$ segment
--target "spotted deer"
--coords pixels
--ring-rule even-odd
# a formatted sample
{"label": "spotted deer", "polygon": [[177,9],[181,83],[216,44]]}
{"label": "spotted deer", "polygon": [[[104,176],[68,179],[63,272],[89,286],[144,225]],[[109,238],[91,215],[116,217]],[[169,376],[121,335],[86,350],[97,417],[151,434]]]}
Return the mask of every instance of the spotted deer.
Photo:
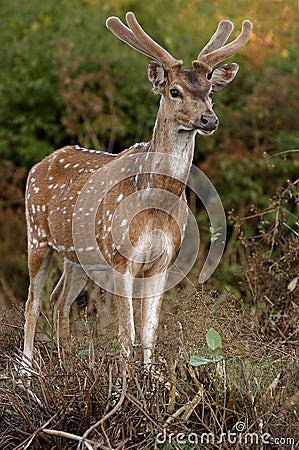
{"label": "spotted deer", "polygon": [[153,59],[147,66],[148,77],[153,87],[153,93],[162,95],[151,142],[136,144],[116,155],[74,146],[67,146],[54,152],[33,167],[28,176],[26,192],[26,214],[28,237],[28,262],[30,282],[25,314],[24,362],[31,364],[36,324],[41,308],[41,294],[53,252],[57,251],[64,256],[64,271],[49,300],[54,306],[54,320],[60,338],[67,339],[70,333],[69,320],[70,308],[92,273],[108,269],[113,273],[114,290],[119,312],[119,339],[125,355],[131,355],[135,341],[135,332],[133,308],[134,281],[142,279],[141,308],[141,341],[144,363],[151,364],[157,335],[160,308],[167,277],[167,269],[181,246],[188,215],[185,191],[193,156],[196,135],[212,135],[220,122],[213,111],[212,94],[224,87],[233,80],[238,70],[238,64],[232,63],[214,67],[219,63],[239,51],[250,39],[251,23],[247,20],[243,22],[242,31],[236,39],[226,44],[234,25],[228,20],[221,20],[216,31],[193,63],[192,70],[182,69],[183,61],[176,59],[149,36],[141,27],[131,11],[125,15],[128,27],[115,17],[108,18],[106,25],[117,37],[138,51]]}

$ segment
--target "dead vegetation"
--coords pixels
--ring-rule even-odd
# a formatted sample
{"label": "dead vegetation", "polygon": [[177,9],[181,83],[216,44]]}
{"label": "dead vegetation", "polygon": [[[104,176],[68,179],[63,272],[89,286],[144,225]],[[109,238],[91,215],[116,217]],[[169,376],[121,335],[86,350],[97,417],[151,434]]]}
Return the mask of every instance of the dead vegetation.
{"label": "dead vegetation", "polygon": [[[57,348],[54,339],[39,341],[35,353],[35,362],[29,387],[27,378],[17,371],[17,356],[13,353],[21,336],[19,312],[14,311],[1,325],[2,363],[0,397],[1,410],[0,447],[4,449],[130,449],[170,448],[193,449],[194,439],[198,439],[198,448],[280,449],[279,445],[257,447],[256,442],[233,444],[222,437],[234,432],[239,436],[236,426],[244,423],[244,430],[252,436],[268,433],[273,438],[299,439],[296,429],[298,418],[299,369],[295,342],[268,341],[259,331],[254,320],[235,298],[229,295],[217,296],[208,293],[173,292],[172,302],[165,302],[156,366],[147,374],[139,360],[137,348],[135,361],[124,361],[120,356],[116,339],[102,345],[100,336],[93,336],[89,333],[76,337],[68,350]],[[220,332],[223,340],[222,352],[224,359],[220,363],[207,365],[200,368],[192,367],[189,362],[190,356],[196,354],[205,355],[206,349],[204,335],[211,326]],[[14,343],[10,349],[6,342]],[[209,447],[204,439],[210,439]]]}

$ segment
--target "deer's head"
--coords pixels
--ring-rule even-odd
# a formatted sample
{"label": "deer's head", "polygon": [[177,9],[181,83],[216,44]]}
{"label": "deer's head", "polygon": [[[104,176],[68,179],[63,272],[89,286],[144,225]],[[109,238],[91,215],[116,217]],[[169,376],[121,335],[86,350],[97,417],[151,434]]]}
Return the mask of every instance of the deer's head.
{"label": "deer's head", "polygon": [[193,68],[189,70],[183,69],[183,61],[176,59],[151,38],[141,27],[132,11],[126,14],[127,27],[117,17],[110,17],[106,23],[107,27],[119,38],[135,49],[156,60],[148,64],[148,77],[153,86],[154,93],[163,95],[162,106],[165,110],[166,116],[178,131],[196,131],[201,134],[212,134],[218,126],[218,119],[212,109],[213,105],[211,97],[213,93],[221,89],[233,80],[239,68],[236,63],[227,64],[214,68],[217,64],[238,52],[249,40],[252,26],[249,20],[244,21],[240,35],[229,44],[225,44],[233,29],[233,25],[230,21],[224,20],[219,23],[216,31],[193,63]]}

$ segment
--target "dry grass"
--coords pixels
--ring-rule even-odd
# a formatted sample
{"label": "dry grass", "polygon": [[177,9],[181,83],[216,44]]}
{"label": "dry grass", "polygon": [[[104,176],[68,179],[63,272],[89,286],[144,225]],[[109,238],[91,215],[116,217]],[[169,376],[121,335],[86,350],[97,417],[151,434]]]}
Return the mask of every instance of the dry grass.
{"label": "dry grass", "polygon": [[[189,449],[194,448],[185,438],[185,443],[175,440],[179,433],[201,437],[203,433],[213,433],[214,444],[198,444],[196,448],[235,449],[282,449],[281,444],[219,443],[222,433],[236,432],[235,424],[242,422],[250,433],[268,433],[274,438],[292,438],[298,443],[299,369],[296,341],[287,342],[277,339],[270,341],[261,335],[255,321],[234,297],[229,295],[215,296],[207,293],[182,290],[168,294],[164,303],[159,341],[157,347],[157,363],[151,372],[145,373],[140,361],[138,348],[134,361],[125,361],[121,358],[115,336],[115,323],[107,327],[105,338],[86,327],[86,313],[82,328],[76,328],[76,335],[68,351],[58,349],[51,335],[36,344],[35,363],[29,387],[27,379],[18,373],[15,353],[20,346],[22,334],[20,313],[13,309],[2,318],[0,343],[1,347],[0,428],[0,449],[6,449],[122,449]],[[212,326],[222,335],[224,361],[197,368],[190,366],[189,361],[190,354],[206,355],[205,332]],[[156,436],[167,429],[167,442],[159,444]],[[291,442],[285,448],[294,448]]]}

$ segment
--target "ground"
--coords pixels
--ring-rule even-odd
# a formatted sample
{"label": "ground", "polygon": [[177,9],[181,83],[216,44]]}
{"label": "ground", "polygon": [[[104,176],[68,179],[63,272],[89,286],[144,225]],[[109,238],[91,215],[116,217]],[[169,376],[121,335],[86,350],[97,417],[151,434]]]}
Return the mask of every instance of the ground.
{"label": "ground", "polygon": [[[147,373],[140,362],[140,351],[137,347],[134,360],[124,361],[120,355],[117,339],[117,319],[112,299],[94,290],[80,298],[73,313],[73,338],[69,349],[59,348],[51,334],[51,317],[41,318],[37,335],[34,370],[29,387],[27,378],[17,372],[17,363],[22,340],[23,308],[14,306],[2,308],[0,343],[1,360],[0,415],[0,447],[4,449],[47,449],[104,448],[143,449],[150,448],[173,449],[209,448],[242,449],[293,449],[298,442],[299,370],[296,341],[291,339],[287,341],[276,335],[266,335],[252,309],[233,296],[201,291],[186,285],[165,294],[157,346],[156,365]],[[190,363],[190,355],[210,356],[205,336],[209,328],[214,328],[222,337],[222,347],[219,351],[223,357],[222,361],[194,368]],[[86,442],[81,438],[87,431]],[[109,320],[103,316],[109,312]]]}

